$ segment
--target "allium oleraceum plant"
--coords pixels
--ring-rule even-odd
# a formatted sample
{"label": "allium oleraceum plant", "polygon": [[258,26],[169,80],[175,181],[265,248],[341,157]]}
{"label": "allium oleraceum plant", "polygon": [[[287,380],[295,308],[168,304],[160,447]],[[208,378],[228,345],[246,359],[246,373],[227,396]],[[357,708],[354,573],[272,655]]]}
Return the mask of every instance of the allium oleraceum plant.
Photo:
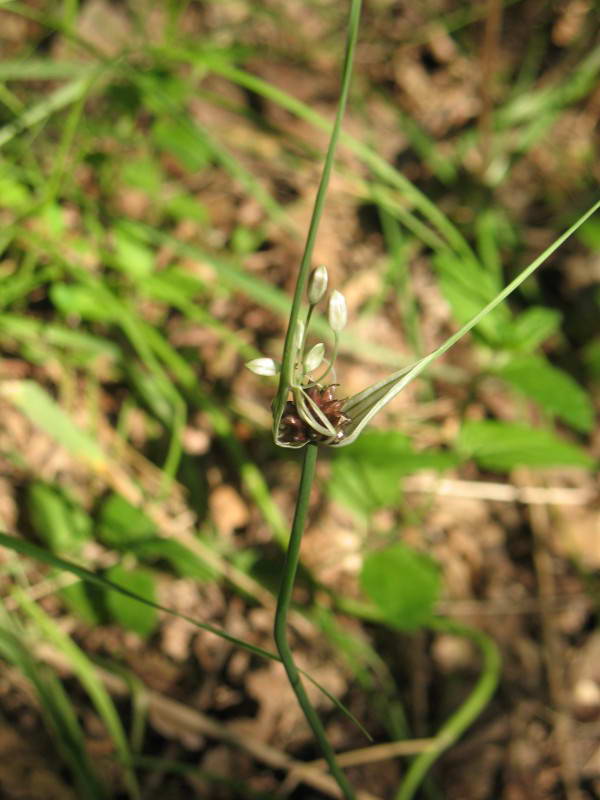
{"label": "allium oleraceum plant", "polygon": [[[346,800],[355,800],[355,793],[339,765],[324,728],[306,693],[287,639],[287,619],[299,560],[301,540],[308,513],[310,495],[319,446],[338,448],[351,444],[379,411],[430,364],[448,350],[516,289],[600,207],[600,200],[591,208],[470,320],[433,352],[351,397],[337,399],[335,364],[340,334],[347,322],[347,310],[343,295],[335,289],[331,294],[328,305],[328,322],[333,335],[333,344],[329,357],[324,342],[318,342],[307,351],[307,339],[313,313],[325,297],[328,285],[327,269],[322,265],[310,272],[313,251],[348,94],[353,56],[358,30],[361,0],[351,0],[347,40],[338,108],[332,131],[296,283],[281,363],[265,357],[248,362],[247,367],[259,376],[279,376],[277,393],[273,403],[273,434],[275,443],[281,447],[304,450],[295,510],[277,601],[274,628],[274,639],[291,686],[327,762],[330,772]],[[443,730],[430,749],[414,760],[399,788],[395,800],[411,800],[433,762],[452,742],[460,730],[477,716],[495,689],[495,677],[480,697],[467,699],[456,716],[461,718],[461,723],[451,736]],[[465,241],[463,258],[474,258]]]}

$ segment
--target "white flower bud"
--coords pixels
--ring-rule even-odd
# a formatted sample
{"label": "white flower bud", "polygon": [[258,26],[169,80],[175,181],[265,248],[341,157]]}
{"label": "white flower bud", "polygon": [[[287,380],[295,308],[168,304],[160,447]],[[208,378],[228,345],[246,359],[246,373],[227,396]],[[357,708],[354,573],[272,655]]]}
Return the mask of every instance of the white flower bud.
{"label": "white flower bud", "polygon": [[307,291],[309,303],[314,306],[321,301],[327,289],[328,281],[328,274],[326,266],[321,265],[312,271],[308,283],[308,289]]}
{"label": "white flower bud", "polygon": [[334,290],[331,295],[329,303],[328,314],[329,325],[335,333],[339,333],[346,326],[347,320],[347,308],[344,296],[339,291]]}
{"label": "white flower bud", "polygon": [[314,345],[306,356],[304,362],[304,367],[306,372],[309,373],[317,369],[321,364],[323,360],[325,352],[325,347],[324,343],[318,343]]}
{"label": "white flower bud", "polygon": [[252,372],[258,375],[265,376],[273,376],[279,373],[280,369],[280,365],[271,358],[261,357],[262,358],[257,358],[246,363],[245,366]]}
{"label": "white flower bud", "polygon": [[295,332],[294,341],[294,349],[297,353],[301,349],[304,341],[305,325],[302,320],[298,319]]}

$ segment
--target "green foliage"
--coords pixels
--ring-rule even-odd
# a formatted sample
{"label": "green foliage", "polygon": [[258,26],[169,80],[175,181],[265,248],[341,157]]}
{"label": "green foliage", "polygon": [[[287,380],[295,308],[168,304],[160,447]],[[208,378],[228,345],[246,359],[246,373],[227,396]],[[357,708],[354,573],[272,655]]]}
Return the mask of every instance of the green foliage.
{"label": "green foliage", "polygon": [[[282,175],[301,171],[300,192],[313,185],[305,170],[309,160],[320,161],[321,132],[331,130],[330,108],[319,114],[311,97],[305,104],[258,76],[259,50],[236,44],[236,25],[212,42],[189,37],[177,24],[189,4],[166,3],[167,24],[158,37],[144,36],[146,21],[134,8],[127,11],[139,29],[114,59],[91,47],[80,60],[79,12],[87,6],[70,0],[63,4],[10,4],[12,13],[36,18],[23,52],[0,63],[0,283],[0,343],[9,360],[41,366],[26,373],[45,382],[4,380],[0,395],[102,482],[114,465],[94,431],[96,414],[114,413],[116,434],[127,436],[130,411],[145,425],[146,455],[164,477],[159,495],[176,476],[194,496],[187,501],[203,520],[206,509],[207,467],[222,460],[280,543],[287,538],[282,516],[266,478],[272,453],[262,447],[262,416],[246,397],[223,402],[227,387],[213,366],[233,358],[254,358],[254,349],[289,317],[288,276],[272,260],[263,271],[246,268],[246,257],[272,242],[277,254],[296,248],[298,212],[288,216],[273,189]],[[508,86],[500,74],[487,145],[476,114],[441,137],[427,120],[401,111],[391,91],[387,111],[412,147],[410,170],[416,185],[392,164],[392,150],[379,149],[378,131],[369,146],[341,132],[344,191],[377,206],[389,255],[385,278],[359,308],[367,331],[371,313],[405,329],[410,352],[401,353],[348,331],[340,345],[345,355],[397,367],[423,355],[422,343],[431,339],[420,320],[423,284],[412,283],[411,271],[431,259],[455,322],[467,322],[496,296],[541,233],[566,229],[592,190],[593,147],[573,141],[582,165],[578,176],[554,132],[564,129],[563,111],[586,115],[600,72],[600,54],[585,34],[549,52],[540,33]],[[366,521],[380,508],[402,506],[402,478],[421,469],[446,470],[467,459],[500,473],[519,466],[571,465],[593,469],[594,461],[564,433],[549,428],[556,421],[572,427],[582,442],[594,426],[593,405],[585,387],[600,380],[600,342],[583,340],[578,353],[560,333],[561,313],[547,306],[543,285],[530,280],[519,296],[520,311],[498,305],[476,325],[477,348],[456,373],[458,397],[473,389],[480,368],[538,405],[547,428],[489,421],[464,423],[453,450],[416,451],[407,438],[394,432],[369,431],[332,457],[329,493]],[[54,570],[83,579],[60,591],[67,606],[92,625],[111,621],[148,636],[156,624],[155,582],[149,564],[198,581],[217,579],[216,573],[178,541],[164,538],[148,515],[113,493],[100,506],[95,532],[103,545],[124,560],[103,577],[59,557],[70,554],[77,561],[90,534],[90,516],[63,492],[60,473],[51,485],[29,476],[23,516],[45,547],[43,560]],[[431,621],[440,575],[429,560],[399,545],[366,557],[363,588],[392,626],[408,630]],[[106,795],[85,763],[85,742],[63,689],[25,658],[13,641],[0,631],[0,652],[34,682],[82,798]],[[535,161],[543,177],[539,190],[507,203],[514,169],[547,136],[549,158]],[[205,459],[181,454],[186,418],[201,408],[214,448]],[[469,58],[470,33],[457,30],[479,18],[479,10],[463,7],[435,21]],[[594,217],[579,230],[572,251],[600,248],[600,223]],[[369,110],[374,99],[370,72],[354,86],[353,110]],[[205,188],[215,185],[236,201],[236,213],[203,202]],[[89,430],[78,425],[63,398],[90,404]],[[34,559],[42,549],[16,537],[8,546]],[[250,550],[230,555],[236,568],[251,572]],[[198,364],[199,349],[189,331],[210,340],[206,362]],[[254,338],[247,320],[269,315],[274,316]],[[415,760],[401,791],[405,800],[419,787],[412,777]],[[56,50],[39,49],[37,36],[56,39]],[[569,374],[535,351],[545,343],[553,363],[568,364]],[[64,38],[69,56],[79,61],[60,61]],[[317,317],[313,331],[322,335],[327,326]],[[309,47],[293,68],[314,57]],[[269,12],[269,26],[278,25],[278,14]],[[378,103],[387,90],[377,84]],[[564,328],[571,333],[568,308]]]}
{"label": "green foliage", "polygon": [[99,510],[97,520],[97,531],[99,539],[106,545],[121,550],[127,550],[132,544],[152,538],[156,535],[156,526],[143,511],[135,507],[120,495],[112,493],[105,499]]}
{"label": "green foliage", "polygon": [[558,331],[561,323],[561,314],[557,310],[541,306],[532,306],[521,313],[513,317],[507,329],[503,331],[503,340],[504,346],[511,350],[526,353],[532,352],[547,339]]}
{"label": "green foliage", "polygon": [[15,666],[34,689],[44,721],[52,743],[72,777],[78,796],[96,800],[107,800],[108,794],[96,775],[87,752],[84,734],[71,701],[62,684],[51,669],[38,663],[31,654],[31,646],[29,641],[19,633],[9,620],[5,620],[0,628],[0,656]]}
{"label": "green foliage", "polygon": [[548,430],[538,429],[521,424],[488,420],[484,421],[468,421],[463,424],[455,447],[464,459],[473,458],[482,468],[505,472],[519,466],[544,467],[567,465],[592,468],[594,461],[582,448],[564,441]]}
{"label": "green foliage", "polygon": [[20,409],[29,418],[31,422],[52,437],[56,442],[64,447],[74,456],[98,469],[104,468],[107,464],[105,455],[100,447],[91,435],[77,426],[66,411],[39,385],[32,381],[9,381],[0,388],[0,392]]}
{"label": "green foliage", "polygon": [[125,553],[129,552],[135,554],[138,559],[149,562],[166,562],[181,577],[191,577],[201,581],[214,579],[215,575],[214,570],[181,543],[173,539],[167,539],[159,536],[154,522],[141,510],[132,505],[120,495],[113,493],[106,498],[99,510],[97,521],[97,536],[105,545]]}
{"label": "green foliage", "polygon": [[68,498],[64,491],[58,487],[47,484],[40,481],[36,481],[27,487],[27,503],[31,523],[41,541],[47,545],[54,553],[77,554],[80,550],[83,543],[91,537],[92,523],[87,513],[78,505]]}
{"label": "green foliage", "polygon": [[128,741],[116,708],[108,691],[97,674],[91,661],[69,636],[63,632],[53,619],[25,595],[21,592],[19,599],[21,607],[31,619],[40,633],[49,639],[65,657],[74,673],[88,694],[92,703],[105,726],[113,742],[116,752],[124,770],[128,797],[132,800],[137,800],[141,797],[136,776],[131,767],[132,759]]}
{"label": "green foliage", "polygon": [[[147,604],[142,605],[135,599],[128,597],[118,597],[114,592],[108,592],[105,597],[106,606],[113,619],[125,628],[139,634],[141,636],[149,636],[157,625],[157,617],[155,608]],[[155,580],[153,574],[146,569],[138,568],[128,569],[120,563],[106,570],[106,578],[113,583],[126,589],[133,594],[143,598],[153,604],[155,603]]]}
{"label": "green foliage", "polygon": [[331,475],[327,487],[331,496],[357,513],[368,517],[374,511],[387,506],[397,506],[401,498],[400,479],[423,469],[434,469],[442,471],[455,465],[458,461],[455,454],[438,450],[415,452],[407,436],[395,431],[366,430],[352,445],[333,453]]}
{"label": "green foliage", "polygon": [[[499,275],[484,269],[476,261],[461,259],[449,251],[442,251],[434,256],[433,263],[438,272],[440,289],[450,304],[455,317],[460,324],[465,324],[498,294],[502,286]],[[506,332],[510,328],[511,314],[506,305],[500,305],[478,323],[474,331],[492,347],[499,347],[504,344]]]}
{"label": "green foliage", "polygon": [[567,423],[577,430],[585,433],[592,430],[594,423],[594,410],[589,396],[566,372],[553,366],[541,357],[533,355],[514,358],[496,371],[497,375],[505,380],[526,396],[534,400],[546,411]]}
{"label": "green foliage", "polygon": [[441,579],[438,565],[429,557],[403,544],[399,543],[383,550],[371,553],[365,558],[360,577],[361,586],[366,595],[373,601],[388,623],[402,630],[412,631],[426,624],[431,620],[441,588]]}

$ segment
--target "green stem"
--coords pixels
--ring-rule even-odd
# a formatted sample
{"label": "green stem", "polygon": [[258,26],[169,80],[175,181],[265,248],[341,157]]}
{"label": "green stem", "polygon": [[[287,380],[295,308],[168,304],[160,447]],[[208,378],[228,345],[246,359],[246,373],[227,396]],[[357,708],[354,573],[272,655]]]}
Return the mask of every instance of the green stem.
{"label": "green stem", "polygon": [[295,330],[300,313],[318,229],[323,210],[336,150],[341,131],[341,127],[349,93],[352,65],[357,40],[362,0],[351,0],[347,39],[343,65],[340,92],[336,116],[331,132],[330,140],[314,205],[295,289],[284,346],[282,367],[277,396],[275,402],[274,425],[274,435],[276,440],[283,411],[292,379],[293,366],[295,355],[293,346]]}
{"label": "green stem", "polygon": [[488,703],[495,691],[499,681],[501,662],[500,654],[497,646],[491,638],[482,632],[465,625],[443,618],[436,618],[428,623],[428,627],[448,633],[470,639],[480,650],[483,662],[480,676],[475,686],[463,704],[445,723],[437,733],[433,745],[413,760],[393,800],[412,800],[430,768],[443,752],[456,742],[463,733],[482,711]]}
{"label": "green stem", "polygon": [[287,639],[287,618],[298,565],[301,541],[308,511],[310,491],[313,482],[318,451],[317,444],[311,443],[304,448],[302,470],[295,511],[277,603],[274,628],[274,637],[278,652],[287,674],[291,686],[308,723],[321,749],[330,771],[346,800],[355,800],[355,795],[346,778],[337,763],[333,749],[330,744],[323,726],[305,691]]}

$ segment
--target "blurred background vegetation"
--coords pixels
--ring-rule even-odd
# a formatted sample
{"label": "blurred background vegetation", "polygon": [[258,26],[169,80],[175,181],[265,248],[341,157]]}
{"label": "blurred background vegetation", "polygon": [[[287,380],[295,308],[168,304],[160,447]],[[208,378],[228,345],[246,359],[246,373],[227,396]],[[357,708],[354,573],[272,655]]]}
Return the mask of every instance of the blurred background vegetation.
{"label": "blurred background vegetation", "polygon": [[[205,797],[336,797],[318,767],[303,781],[289,768],[318,756],[280,669],[184,621],[102,587],[83,583],[51,557],[70,559],[130,591],[268,649],[278,575],[298,476],[297,457],[273,446],[269,427],[273,383],[244,371],[243,362],[262,354],[279,358],[291,294],[337,98],[348,4],[328,0],[2,1],[0,11],[0,525],[4,533],[44,549],[46,564],[0,549],[0,585],[5,604],[0,624],[0,785],[5,798]],[[365,797],[394,798],[414,740],[431,736],[468,695],[482,667],[476,647],[460,628],[435,630],[440,613],[488,633],[499,645],[505,662],[499,691],[476,724],[435,768],[422,797],[468,800],[600,797],[600,636],[597,625],[600,532],[595,471],[600,450],[597,424],[600,372],[600,218],[592,218],[522,289],[397,399],[357,443],[321,461],[293,623],[300,666],[349,707],[378,741],[401,745],[383,754],[356,758],[349,774]],[[348,301],[351,323],[342,340],[338,397],[349,395],[438,346],[599,198],[600,6],[592,0],[510,0],[401,2],[366,0],[343,140],[315,253]],[[365,747],[365,737],[318,691],[317,701],[337,751]],[[383,617],[364,621],[367,598]]]}

